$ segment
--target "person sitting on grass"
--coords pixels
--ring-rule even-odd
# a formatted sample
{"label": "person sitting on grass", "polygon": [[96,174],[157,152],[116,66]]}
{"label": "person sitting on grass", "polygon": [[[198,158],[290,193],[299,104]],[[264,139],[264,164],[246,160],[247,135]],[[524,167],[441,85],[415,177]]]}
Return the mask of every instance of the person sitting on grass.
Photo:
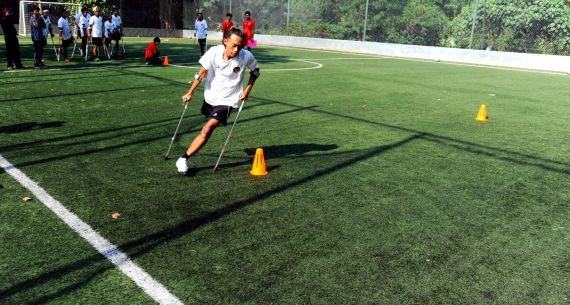
{"label": "person sitting on grass", "polygon": [[146,65],[162,65],[162,61],[159,56],[160,56],[159,46],[161,41],[159,37],[155,37],[151,43],[148,46],[146,50],[145,55]]}
{"label": "person sitting on grass", "polygon": [[[179,173],[186,174],[188,170],[187,159],[196,153],[207,143],[213,132],[220,124],[226,125],[232,109],[240,106],[240,101],[244,102],[248,97],[256,80],[260,76],[258,64],[251,52],[243,49],[245,35],[240,29],[231,29],[224,33],[223,44],[210,48],[199,61],[201,68],[187,93],[182,98],[185,103],[189,103],[196,89],[204,78],[205,79],[204,98],[201,110],[202,114],[208,118],[201,131],[195,138],[184,153],[177,159],[176,166]],[[250,70],[250,78],[244,90],[244,77],[246,68]]]}

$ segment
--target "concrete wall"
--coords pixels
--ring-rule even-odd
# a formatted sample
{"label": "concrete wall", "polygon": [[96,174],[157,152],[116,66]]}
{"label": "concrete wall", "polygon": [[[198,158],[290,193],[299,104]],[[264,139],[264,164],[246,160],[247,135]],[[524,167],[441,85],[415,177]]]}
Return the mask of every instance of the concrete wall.
{"label": "concrete wall", "polygon": [[[448,48],[370,42],[350,41],[327,39],[256,34],[255,38],[260,45],[266,45],[340,51],[396,57],[462,63],[525,69],[566,73],[570,74],[570,56],[543,55],[507,52],[473,50]],[[220,32],[209,31],[208,39],[221,41],[222,37]],[[192,37],[195,31],[183,30],[183,37]]]}
{"label": "concrete wall", "polygon": [[505,67],[527,69],[556,72],[570,73],[570,56],[562,56],[516,53],[507,52],[472,50],[448,48],[370,42],[350,41],[283,36],[265,35],[255,35],[258,44],[280,46],[342,51],[396,57],[463,63]]}

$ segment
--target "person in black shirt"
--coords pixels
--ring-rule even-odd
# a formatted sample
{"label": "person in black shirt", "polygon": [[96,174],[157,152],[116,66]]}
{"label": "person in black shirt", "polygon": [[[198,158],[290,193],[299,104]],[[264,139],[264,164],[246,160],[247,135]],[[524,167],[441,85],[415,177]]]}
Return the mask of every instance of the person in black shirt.
{"label": "person in black shirt", "polygon": [[2,29],[4,33],[4,36],[6,48],[7,66],[8,70],[12,70],[14,63],[19,70],[24,68],[21,62],[20,48],[16,30],[14,26],[10,8],[4,8],[2,11],[2,15],[0,19]]}

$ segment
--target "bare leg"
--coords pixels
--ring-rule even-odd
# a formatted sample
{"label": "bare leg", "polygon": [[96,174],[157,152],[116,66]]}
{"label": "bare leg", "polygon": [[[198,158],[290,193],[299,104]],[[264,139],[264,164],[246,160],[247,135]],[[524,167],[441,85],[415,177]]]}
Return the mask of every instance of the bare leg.
{"label": "bare leg", "polygon": [[189,156],[191,156],[198,152],[207,142],[215,129],[220,123],[217,119],[209,119],[202,129],[199,135],[196,136],[196,137],[187,149],[186,154]]}

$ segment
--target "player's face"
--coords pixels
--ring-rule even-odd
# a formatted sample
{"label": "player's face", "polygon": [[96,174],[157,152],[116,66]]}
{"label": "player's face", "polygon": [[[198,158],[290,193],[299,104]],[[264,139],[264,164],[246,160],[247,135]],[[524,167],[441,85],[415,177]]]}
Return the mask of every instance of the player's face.
{"label": "player's face", "polygon": [[245,15],[246,20],[249,20],[250,19],[250,15],[248,14]]}
{"label": "player's face", "polygon": [[224,40],[225,50],[225,55],[230,59],[236,56],[242,48],[244,46],[242,45],[243,41],[242,39],[239,35],[232,34],[229,38],[225,38]]}

